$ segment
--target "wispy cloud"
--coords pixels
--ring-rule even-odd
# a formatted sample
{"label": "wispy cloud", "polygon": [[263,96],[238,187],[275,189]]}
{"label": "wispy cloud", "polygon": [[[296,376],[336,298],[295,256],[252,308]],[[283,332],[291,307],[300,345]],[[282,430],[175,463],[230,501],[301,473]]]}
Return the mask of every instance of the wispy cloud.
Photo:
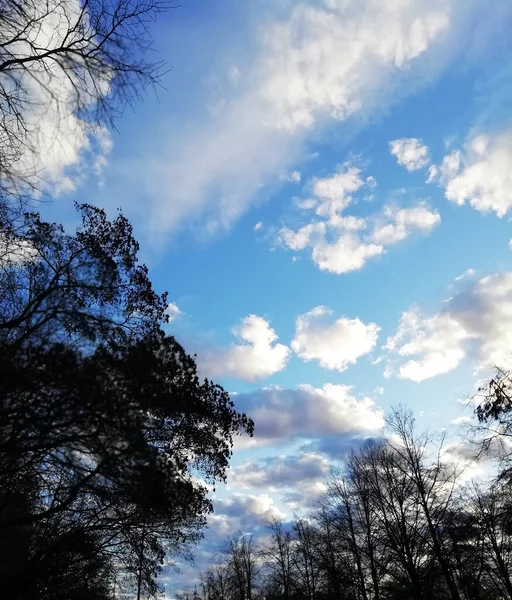
{"label": "wispy cloud", "polygon": [[[137,181],[130,181],[131,193],[143,194],[149,201],[146,216],[154,240],[190,220],[201,223],[202,230],[211,233],[227,228],[235,221],[259,198],[266,184],[278,182],[283,173],[293,173],[296,163],[305,156],[304,149],[312,131],[316,135],[329,123],[341,122],[353,117],[379,114],[399,98],[436,77],[464,41],[465,15],[472,10],[472,4],[451,0],[421,1],[412,3],[365,0],[355,3],[332,0],[325,4],[296,3],[278,16],[271,14],[260,22],[255,53],[237,70],[236,85],[227,76],[221,103],[209,118],[198,121],[180,136],[163,130],[158,154],[147,156],[139,165],[130,165],[130,173]],[[461,28],[456,36],[451,35],[456,27]]]}

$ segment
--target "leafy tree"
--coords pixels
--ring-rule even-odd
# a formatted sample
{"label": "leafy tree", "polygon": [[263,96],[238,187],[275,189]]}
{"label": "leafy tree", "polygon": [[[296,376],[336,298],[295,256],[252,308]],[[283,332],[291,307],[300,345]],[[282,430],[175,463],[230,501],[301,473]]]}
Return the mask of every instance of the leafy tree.
{"label": "leafy tree", "polygon": [[153,291],[146,266],[138,264],[139,245],[134,238],[131,225],[121,213],[113,222],[108,220],[104,211],[88,205],[81,205],[77,207],[82,219],[82,225],[75,235],[66,234],[61,225],[43,222],[37,213],[26,213],[21,222],[3,223],[3,258],[0,254],[0,344],[8,345],[11,353],[13,347],[41,345],[59,341],[87,344],[105,343],[122,345],[129,340],[136,340],[157,330],[166,320],[166,294],[158,295]]}
{"label": "leafy tree", "polygon": [[[154,293],[145,267],[137,262],[138,245],[133,238],[130,225],[122,215],[110,222],[100,209],[82,205],[83,226],[71,237],[59,226],[42,222],[37,215],[27,215],[23,225],[11,233],[17,249],[8,253],[1,266],[0,329],[0,488],[5,508],[0,524],[0,536],[7,540],[9,531],[28,531],[23,552],[31,562],[32,543],[38,531],[58,519],[59,538],[91,547],[137,581],[150,593],[156,592],[156,578],[166,554],[183,552],[196,539],[212,506],[202,479],[213,483],[224,478],[231,452],[232,437],[241,432],[252,432],[252,423],[245,415],[237,413],[227,393],[219,386],[198,376],[195,362],[174,338],[164,333],[166,296]],[[8,557],[11,544],[5,543],[5,552]]]}

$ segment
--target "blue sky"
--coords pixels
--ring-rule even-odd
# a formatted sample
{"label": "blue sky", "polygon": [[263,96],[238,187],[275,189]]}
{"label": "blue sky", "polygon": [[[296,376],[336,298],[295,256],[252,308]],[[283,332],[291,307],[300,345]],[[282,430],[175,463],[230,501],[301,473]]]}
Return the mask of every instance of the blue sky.
{"label": "blue sky", "polygon": [[199,368],[235,394],[237,406],[257,419],[254,442],[238,441],[227,486],[218,492],[212,527],[197,561],[204,559],[214,540],[238,528],[250,529],[272,516],[288,518],[298,509],[297,494],[308,504],[322,489],[322,481],[333,461],[364,437],[382,434],[383,414],[392,404],[405,403],[415,411],[421,427],[448,428],[456,441],[457,418],[470,415],[460,402],[494,363],[509,361],[512,350],[512,261],[510,216],[512,207],[512,40],[512,4],[507,0],[317,0],[216,0],[185,0],[154,25],[155,52],[173,67],[164,78],[165,87],[124,113],[115,131],[105,131],[87,148],[77,141],[75,150],[53,157],[54,202],[43,209],[51,216],[72,223],[71,200],[94,202],[113,212],[118,205],[133,222],[156,288],[170,291],[170,331],[198,358]]}

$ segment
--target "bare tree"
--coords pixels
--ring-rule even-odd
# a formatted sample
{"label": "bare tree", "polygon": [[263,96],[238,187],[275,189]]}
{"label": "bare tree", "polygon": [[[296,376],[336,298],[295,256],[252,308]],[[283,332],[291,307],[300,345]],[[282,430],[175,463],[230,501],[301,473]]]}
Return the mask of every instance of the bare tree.
{"label": "bare tree", "polygon": [[372,501],[375,505],[373,526],[380,529],[381,542],[386,556],[385,568],[394,585],[406,589],[409,597],[419,600],[425,597],[425,587],[433,585],[430,575],[432,559],[428,550],[428,540],[425,535],[424,518],[417,495],[416,487],[409,477],[407,468],[400,457],[386,443],[368,444],[361,449],[359,456],[352,458],[365,474],[369,486]]}
{"label": "bare tree", "polygon": [[[281,522],[270,522],[270,541],[262,541],[263,547],[259,554],[263,560],[258,589],[263,597],[276,600],[512,600],[512,496],[510,492],[508,464],[490,480],[480,485],[470,484],[460,477],[461,471],[445,445],[444,433],[438,436],[417,431],[412,411],[399,407],[392,410],[387,419],[389,436],[387,440],[367,442],[350,455],[327,479],[327,491],[310,517],[297,518],[290,533]],[[236,583],[228,600],[248,600],[247,581],[240,558],[240,539],[232,538],[228,563]],[[497,407],[496,418],[509,419],[508,399],[501,395],[502,405]],[[507,382],[493,383],[494,394]]]}
{"label": "bare tree", "polygon": [[57,145],[64,128],[74,124],[76,135],[86,135],[91,127],[110,123],[126,104],[136,100],[145,84],[158,85],[164,72],[164,63],[147,59],[152,46],[148,26],[163,11],[171,7],[170,0],[1,0],[0,5],[0,181],[4,189],[18,193],[25,183],[33,184],[34,169],[45,166],[38,152],[42,136],[50,123],[55,128],[50,133]]}
{"label": "bare tree", "polygon": [[448,473],[441,460],[442,443],[438,445],[437,457],[433,461],[427,462],[429,444],[432,442],[428,434],[418,435],[415,430],[415,420],[411,410],[399,406],[388,415],[387,422],[390,431],[397,436],[399,442],[392,446],[393,450],[400,458],[405,474],[414,485],[417,492],[418,502],[423,514],[430,541],[432,554],[436,559],[441,569],[452,600],[462,600],[451,566],[446,540],[440,525],[444,516],[449,510],[456,477],[455,473]]}
{"label": "bare tree", "polygon": [[257,576],[259,570],[259,566],[257,562],[257,555],[252,534],[245,534],[239,532],[227,540],[226,554],[227,562],[230,573],[230,580],[231,596],[237,600],[252,600]]}
{"label": "bare tree", "polygon": [[270,532],[270,541],[261,549],[260,553],[264,560],[269,574],[280,594],[286,600],[290,600],[291,593],[294,586],[293,559],[292,538],[290,532],[286,530],[282,522],[274,519],[267,524],[267,527]]}
{"label": "bare tree", "polygon": [[204,575],[202,582],[203,587],[205,590],[205,596],[211,600],[228,600],[229,596],[229,571],[228,564],[216,558],[216,563],[211,566]]}
{"label": "bare tree", "polygon": [[508,486],[503,486],[499,481],[495,483],[485,490],[475,484],[469,502],[469,506],[476,530],[474,538],[479,534],[483,544],[483,552],[486,559],[485,564],[491,580],[495,582],[498,591],[501,596],[512,600],[512,580],[510,570],[512,566],[512,524],[511,507],[512,501]]}
{"label": "bare tree", "polygon": [[311,522],[305,519],[296,518],[293,525],[293,529],[295,537],[293,549],[293,557],[295,570],[296,574],[297,586],[303,590],[307,600],[315,600],[321,577],[318,561],[315,550],[318,536]]}

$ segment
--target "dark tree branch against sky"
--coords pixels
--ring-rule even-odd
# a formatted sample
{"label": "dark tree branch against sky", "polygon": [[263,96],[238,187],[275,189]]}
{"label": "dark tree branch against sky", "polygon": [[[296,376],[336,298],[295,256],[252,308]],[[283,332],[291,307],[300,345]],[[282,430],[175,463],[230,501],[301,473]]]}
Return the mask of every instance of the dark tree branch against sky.
{"label": "dark tree branch against sky", "polygon": [[147,86],[158,86],[166,69],[164,61],[151,52],[152,42],[149,27],[163,13],[173,7],[173,2],[165,0],[23,0],[2,0],[0,11],[0,174],[3,186],[9,193],[22,193],[25,187],[41,190],[52,173],[47,173],[44,153],[50,151],[52,145],[60,145],[62,136],[86,137],[92,134],[101,135],[102,127],[113,122],[125,109],[139,99]]}

